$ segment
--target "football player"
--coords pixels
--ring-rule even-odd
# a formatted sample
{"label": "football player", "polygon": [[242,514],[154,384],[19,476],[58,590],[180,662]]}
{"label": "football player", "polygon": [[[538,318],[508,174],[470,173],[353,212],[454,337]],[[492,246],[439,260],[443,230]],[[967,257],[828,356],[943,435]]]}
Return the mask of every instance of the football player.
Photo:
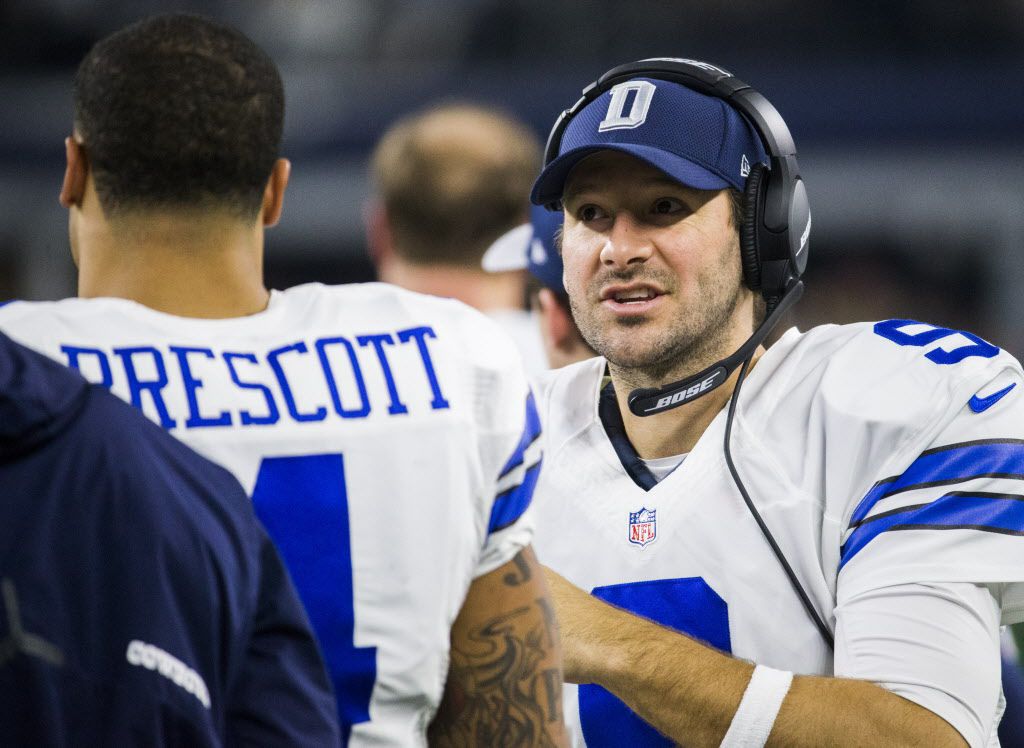
{"label": "football player", "polygon": [[283,117],[282,82],[272,61],[245,36],[198,17],[172,15],[145,20],[99,42],[84,59],[76,76],[74,134],[66,141],[67,167],[60,200],[69,210],[72,251],[79,269],[79,298],[52,303],[12,303],[1,309],[0,328],[126,398],[170,432],[236,474],[286,561],[318,636],[336,690],[344,737],[352,745],[423,745],[429,727],[434,741],[559,744],[563,734],[559,710],[560,656],[543,580],[530,549],[529,506],[540,463],[537,414],[513,345],[488,319],[461,304],[377,284],[337,287],[314,284],[269,293],[261,280],[263,229],[278,221],[290,164],[277,156]]}
{"label": "football player", "polygon": [[532,200],[564,211],[565,284],[577,324],[600,357],[551,372],[539,399],[546,455],[537,495],[537,553],[551,571],[568,681],[565,709],[578,741],[591,745],[993,745],[1001,712],[999,626],[1024,619],[1024,390],[1021,367],[1012,356],[973,334],[903,319],[789,331],[765,351],[763,338],[800,293],[811,221],[792,140],[777,112],[758,93],[712,64],[682,60],[644,60],[607,72],[556,124]]}

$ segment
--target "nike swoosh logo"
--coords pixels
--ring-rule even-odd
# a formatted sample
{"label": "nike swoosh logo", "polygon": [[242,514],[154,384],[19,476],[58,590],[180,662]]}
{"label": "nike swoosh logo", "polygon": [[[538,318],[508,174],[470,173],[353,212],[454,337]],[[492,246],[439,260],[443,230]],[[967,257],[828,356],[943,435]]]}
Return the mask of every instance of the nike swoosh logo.
{"label": "nike swoosh logo", "polygon": [[990,408],[1000,400],[1014,388],[1017,383],[1012,383],[1005,388],[983,398],[976,395],[972,396],[968,404],[972,411],[976,413],[980,413]]}

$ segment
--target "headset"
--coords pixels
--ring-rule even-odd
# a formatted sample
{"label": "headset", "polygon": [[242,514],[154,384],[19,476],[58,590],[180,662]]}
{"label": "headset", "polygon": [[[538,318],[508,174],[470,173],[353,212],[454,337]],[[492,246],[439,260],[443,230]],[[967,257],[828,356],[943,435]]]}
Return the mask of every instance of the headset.
{"label": "headset", "polygon": [[743,220],[740,230],[740,247],[744,280],[749,289],[762,292],[772,312],[784,295],[798,283],[806,267],[811,216],[805,187],[799,173],[794,141],[782,117],[767,99],[724,69],[706,62],[675,58],[651,58],[614,67],[584,89],[581,98],[568,110],[561,113],[548,138],[544,160],[545,167],[558,156],[562,138],[569,123],[581,110],[615,85],[639,77],[659,79],[677,83],[703,94],[722,99],[742,114],[759,136],[769,157],[769,164],[754,164],[747,179],[743,202]]}
{"label": "headset", "polygon": [[724,383],[737,368],[741,369],[730,401],[725,433],[725,456],[733,478],[749,510],[784,569],[803,606],[830,647],[835,646],[832,635],[752,501],[733,463],[730,441],[737,400],[754,352],[803,292],[802,276],[808,261],[811,214],[806,191],[797,163],[795,143],[787,126],[776,108],[762,95],[721,67],[702,61],[678,58],[651,58],[614,67],[584,89],[581,97],[571,108],[562,112],[548,137],[544,159],[545,167],[558,157],[563,135],[570,122],[581,110],[617,84],[639,77],[673,82],[703,94],[722,99],[740,113],[758,134],[768,156],[768,164],[752,164],[743,195],[739,241],[744,284],[752,290],[760,292],[766,303],[766,316],[747,341],[732,355],[683,380],[659,387],[636,389],[628,395],[628,407],[636,416],[649,416],[672,409],[700,397]]}

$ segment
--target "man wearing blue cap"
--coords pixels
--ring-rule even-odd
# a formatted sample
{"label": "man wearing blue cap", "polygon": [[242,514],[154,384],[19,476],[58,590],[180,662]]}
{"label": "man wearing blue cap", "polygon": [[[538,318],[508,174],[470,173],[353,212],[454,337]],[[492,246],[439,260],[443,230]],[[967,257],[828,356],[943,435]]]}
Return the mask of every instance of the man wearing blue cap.
{"label": "man wearing blue cap", "polygon": [[530,222],[515,227],[498,238],[485,252],[481,263],[484,270],[493,273],[528,270],[530,278],[527,288],[531,311],[536,315],[548,363],[553,369],[592,357],[596,354],[582,337],[572,317],[562,278],[563,270],[559,247],[562,219],[561,213],[548,210],[541,206],[532,206],[530,213]]}
{"label": "man wearing blue cap", "polygon": [[811,218],[791,136],[776,110],[758,93],[719,67],[689,60],[659,59],[625,65],[604,74],[556,124],[531,200],[564,212],[562,247],[565,288],[582,335],[601,356],[551,372],[539,392],[546,461],[537,490],[537,554],[548,567],[566,657],[565,713],[578,743],[590,745],[995,745],[1002,704],[999,675],[999,627],[1024,619],[1024,407],[1021,364],[973,334],[905,320],[788,331],[767,351],[763,339],[801,293]]}

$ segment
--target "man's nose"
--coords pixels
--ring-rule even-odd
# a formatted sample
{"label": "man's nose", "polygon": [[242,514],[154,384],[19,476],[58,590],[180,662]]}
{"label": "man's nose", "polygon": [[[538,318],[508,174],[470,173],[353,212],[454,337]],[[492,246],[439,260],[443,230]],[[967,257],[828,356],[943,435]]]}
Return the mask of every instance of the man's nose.
{"label": "man's nose", "polygon": [[600,255],[601,263],[607,267],[618,267],[625,268],[632,264],[645,262],[651,255],[653,248],[652,244],[643,226],[629,213],[624,211],[615,215],[612,226]]}

